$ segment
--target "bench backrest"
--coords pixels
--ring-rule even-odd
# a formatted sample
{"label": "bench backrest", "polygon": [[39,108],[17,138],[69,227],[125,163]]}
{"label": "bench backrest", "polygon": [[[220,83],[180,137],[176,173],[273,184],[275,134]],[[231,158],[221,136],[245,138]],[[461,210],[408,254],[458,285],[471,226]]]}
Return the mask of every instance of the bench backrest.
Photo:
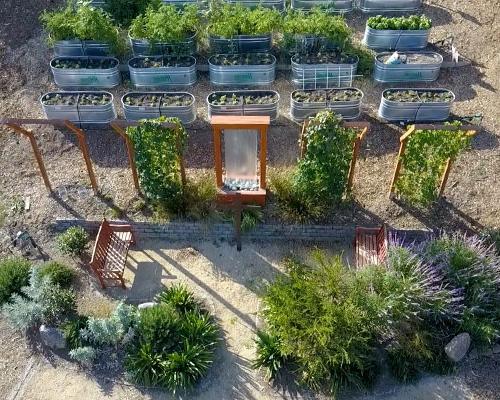
{"label": "bench backrest", "polygon": [[385,224],[380,228],[380,229],[378,233],[377,234],[376,240],[377,246],[377,253],[379,261],[380,262],[386,261],[385,260],[387,256],[387,245],[388,247],[387,238],[387,230]]}

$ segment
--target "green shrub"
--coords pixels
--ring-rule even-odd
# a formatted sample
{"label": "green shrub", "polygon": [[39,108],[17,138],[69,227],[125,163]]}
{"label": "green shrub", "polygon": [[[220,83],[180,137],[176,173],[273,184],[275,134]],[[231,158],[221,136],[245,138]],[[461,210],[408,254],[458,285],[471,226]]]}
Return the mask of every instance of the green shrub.
{"label": "green shrub", "polygon": [[311,266],[292,261],[286,262],[290,277],[280,277],[269,287],[263,300],[264,306],[263,313],[268,325],[270,334],[278,338],[280,351],[283,356],[294,358],[300,381],[314,389],[323,389],[334,394],[339,388],[350,385],[363,386],[372,383],[376,371],[375,360],[375,335],[379,312],[367,312],[376,306],[368,295],[368,288],[357,284],[354,273],[343,266],[340,258],[328,259],[318,252],[315,256],[317,266]]}
{"label": "green shrub", "polygon": [[12,294],[21,294],[21,288],[25,286],[29,283],[30,271],[30,262],[22,258],[8,258],[0,261],[0,305],[1,305],[9,300]]}
{"label": "green shrub", "polygon": [[186,389],[194,385],[206,372],[213,360],[215,347],[218,340],[219,333],[213,318],[205,311],[199,307],[200,302],[191,293],[181,286],[176,286],[159,295],[160,304],[153,307],[141,310],[139,321],[135,330],[135,338],[128,348],[125,363],[126,371],[135,382],[146,385],[163,387],[175,392],[180,389]]}
{"label": "green shrub", "polygon": [[280,345],[280,341],[278,337],[259,330],[257,333],[257,339],[255,340],[257,347],[257,356],[251,367],[256,369],[263,368],[266,370],[266,376],[270,379],[274,379],[286,363],[286,357],[281,352]]}
{"label": "green shrub", "polygon": [[71,287],[75,274],[74,270],[67,266],[63,264],[53,261],[46,263],[39,268],[41,277],[43,279],[47,278],[54,284],[58,285],[62,288],[67,288]]}
{"label": "green shrub", "polygon": [[58,247],[61,252],[65,254],[74,256],[81,255],[88,243],[89,237],[85,230],[81,227],[75,226],[69,228],[63,233],[57,237],[57,241]]}
{"label": "green shrub", "polygon": [[105,0],[104,10],[107,11],[118,24],[124,27],[130,26],[131,21],[139,15],[145,12],[148,6],[153,6],[156,8],[161,4],[160,0]]}
{"label": "green shrub", "polygon": [[83,347],[79,347],[71,350],[69,353],[70,358],[83,365],[89,367],[92,365],[97,356],[97,351],[93,347],[89,346],[85,346]]}
{"label": "green shrub", "polygon": [[241,228],[241,232],[247,232],[255,229],[258,224],[262,222],[264,217],[261,209],[245,209],[242,211]]}
{"label": "green shrub", "polygon": [[211,173],[203,173],[195,178],[187,180],[184,196],[185,210],[186,216],[197,220],[211,218],[217,215],[215,199],[216,201],[217,189],[215,185],[215,176]]}
{"label": "green shrub", "polygon": [[174,44],[180,42],[185,41],[187,37],[192,35],[198,31],[200,23],[197,6],[193,5],[188,5],[181,10],[173,5],[163,5],[158,8],[151,7],[132,21],[129,33],[132,38],[137,39],[145,39],[151,42],[158,42]]}
{"label": "green shrub", "polygon": [[69,349],[72,350],[76,349],[80,347],[84,347],[87,343],[83,339],[81,335],[81,330],[87,328],[88,316],[77,316],[77,317],[68,321],[61,326],[67,344]]}

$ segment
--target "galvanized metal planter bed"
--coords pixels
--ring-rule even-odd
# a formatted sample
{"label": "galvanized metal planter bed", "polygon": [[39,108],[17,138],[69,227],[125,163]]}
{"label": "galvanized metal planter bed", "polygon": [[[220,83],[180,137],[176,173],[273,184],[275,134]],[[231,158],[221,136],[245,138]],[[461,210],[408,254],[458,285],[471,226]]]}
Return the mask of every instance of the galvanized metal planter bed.
{"label": "galvanized metal planter bed", "polygon": [[[265,90],[240,90],[238,91],[218,91],[210,93],[207,97],[208,117],[210,118],[214,115],[226,115],[249,116],[268,116],[274,121],[278,116],[278,106],[280,98],[279,94],[275,91]],[[215,99],[221,96],[225,96],[231,100],[229,104],[216,104]],[[270,103],[256,103],[256,97],[268,97]]]}
{"label": "galvanized metal planter bed", "polygon": [[197,78],[196,73],[196,59],[191,56],[176,57],[172,56],[149,57],[141,56],[132,58],[128,63],[132,84],[136,87],[158,88],[171,87],[181,87],[190,86],[195,83]]}
{"label": "galvanized metal planter bed", "polygon": [[157,42],[153,43],[145,39],[134,39],[129,36],[129,40],[134,54],[134,56],[169,55],[194,55],[197,51],[197,32],[187,37],[184,41],[176,43]]}
{"label": "galvanized metal planter bed", "polygon": [[193,95],[187,92],[128,92],[121,99],[126,119],[134,121],[145,119],[157,118],[161,116],[170,117],[176,117],[180,119],[183,124],[188,124],[194,121],[196,117],[195,99]]}
{"label": "galvanized metal planter bed", "polygon": [[[62,88],[112,88],[118,86],[121,82],[121,75],[119,69],[119,62],[116,58],[108,57],[57,57],[51,60],[50,64],[56,85]],[[75,66],[75,68],[68,67],[68,65]]]}
{"label": "galvanized metal planter bed", "polygon": [[62,119],[83,124],[102,124],[110,122],[116,118],[116,113],[113,102],[113,96],[111,93],[102,91],[75,91],[73,92],[52,92],[44,94],[40,99],[41,104],[45,114],[48,119]]}
{"label": "galvanized metal planter bed", "polygon": [[308,10],[312,9],[314,7],[328,7],[328,11],[343,13],[352,11],[354,7],[353,0],[291,0],[291,8],[295,9]]}
{"label": "galvanized metal planter bed", "polygon": [[[238,54],[219,54],[212,56],[208,59],[211,84],[222,86],[241,86],[245,87],[269,85],[274,81],[275,77],[276,59],[272,54],[262,53],[242,53]],[[223,60],[232,60],[226,65]]]}
{"label": "galvanized metal planter bed", "polygon": [[238,35],[228,38],[212,35],[209,36],[210,51],[214,54],[247,53],[253,52],[256,53],[267,52],[271,50],[272,44],[272,34],[264,34],[262,35]]}
{"label": "galvanized metal planter bed", "polygon": [[266,8],[273,8],[281,11],[285,9],[285,0],[226,0],[227,3],[240,4],[246,7],[251,8],[255,8],[259,6]]}
{"label": "galvanized metal planter bed", "polygon": [[301,56],[296,55],[291,58],[292,74],[292,82],[297,88],[308,89],[342,87],[352,86],[353,77],[356,75],[359,58],[356,56],[349,59],[350,63],[298,63]]}
{"label": "galvanized metal planter bed", "polygon": [[[443,121],[448,119],[455,96],[452,92],[446,89],[413,89],[395,88],[384,90],[379,108],[378,115],[382,118],[389,121],[412,121],[420,122]],[[411,91],[414,95],[414,101],[396,101],[386,98],[393,92],[398,92],[400,91]],[[432,101],[424,101],[423,96],[425,92],[433,94],[439,94],[448,100]]]}
{"label": "galvanized metal planter bed", "polygon": [[383,83],[400,82],[431,82],[437,80],[441,66],[444,58],[439,54],[435,52],[405,52],[399,53],[401,58],[406,59],[406,63],[394,64],[387,64],[383,61],[391,56],[392,52],[385,52],[375,55],[374,79],[379,82]]}
{"label": "galvanized metal planter bed", "polygon": [[[290,100],[290,114],[292,119],[296,122],[301,122],[320,111],[327,109],[331,110],[341,115],[345,119],[356,119],[361,113],[360,108],[364,95],[362,91],[356,88],[343,88],[324,90],[296,90],[291,93]],[[309,95],[314,95],[311,101],[300,101],[300,99]]]}
{"label": "galvanized metal planter bed", "polygon": [[366,46],[372,49],[404,50],[417,50],[425,48],[427,45],[430,29],[412,30],[380,30],[371,28],[366,25],[363,42]]}
{"label": "galvanized metal planter bed", "polygon": [[359,0],[358,7],[362,12],[367,13],[387,13],[391,12],[400,13],[415,11],[420,9],[422,5],[422,0]]}
{"label": "galvanized metal planter bed", "polygon": [[109,44],[102,42],[86,40],[82,41],[83,40],[74,39],[76,40],[67,40],[59,41],[55,42],[54,47],[54,54],[57,56],[107,56],[111,55],[111,47]]}

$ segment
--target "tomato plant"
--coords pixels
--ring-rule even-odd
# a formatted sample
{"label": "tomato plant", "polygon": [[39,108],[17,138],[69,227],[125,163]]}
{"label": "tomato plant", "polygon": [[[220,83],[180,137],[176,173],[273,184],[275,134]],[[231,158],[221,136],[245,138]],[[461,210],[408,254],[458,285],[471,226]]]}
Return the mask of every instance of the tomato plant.
{"label": "tomato plant", "polygon": [[[404,153],[402,156],[402,166],[400,175],[395,185],[396,193],[412,203],[420,204],[425,206],[431,203],[437,199],[440,180],[444,172],[446,161],[450,158],[455,158],[458,154],[469,146],[470,142],[470,137],[465,132],[458,130],[418,130],[409,136]],[[459,123],[454,124],[459,126]]]}

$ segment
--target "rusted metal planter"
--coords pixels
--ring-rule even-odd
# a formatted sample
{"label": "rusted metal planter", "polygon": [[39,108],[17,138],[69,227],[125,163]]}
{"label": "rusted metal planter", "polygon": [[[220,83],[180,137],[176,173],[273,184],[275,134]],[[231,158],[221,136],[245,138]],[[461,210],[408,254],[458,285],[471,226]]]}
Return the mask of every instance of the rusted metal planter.
{"label": "rusted metal planter", "polygon": [[352,85],[353,77],[356,75],[359,57],[355,57],[353,63],[347,64],[326,63],[322,64],[299,64],[296,60],[296,56],[293,56],[291,60],[292,72],[292,83],[298,88],[308,89],[323,88],[344,87]]}
{"label": "rusted metal planter", "polygon": [[[208,117],[210,118],[214,115],[226,115],[249,116],[269,116],[271,120],[275,120],[278,116],[278,108],[280,97],[276,91],[264,90],[238,90],[234,91],[217,91],[209,94],[206,99],[208,111]],[[267,104],[245,104],[244,96],[251,96],[253,95],[273,95],[277,98],[275,102]],[[222,105],[213,104],[210,100],[213,95],[223,95],[232,96],[234,93],[238,98],[238,104]]]}
{"label": "rusted metal planter", "polygon": [[[50,63],[52,72],[56,85],[62,88],[104,88],[102,89],[117,87],[121,82],[121,75],[119,69],[119,62],[116,58],[108,57],[55,57]],[[55,67],[56,61],[64,59],[81,60],[83,65],[87,64],[92,61],[112,61],[115,65],[111,68],[102,69],[92,68],[77,68],[79,69],[68,68],[64,69]]]}
{"label": "rusted metal planter", "polygon": [[[143,68],[133,66],[134,62],[139,59],[148,59],[148,57],[141,56],[133,58],[128,62],[131,81],[134,86],[140,88],[157,88],[180,87],[192,86],[196,81],[197,77],[196,72],[196,59],[191,56],[187,56],[191,61],[191,66],[166,66]],[[157,57],[158,59],[162,59],[162,57]]]}
{"label": "rusted metal planter", "polygon": [[185,38],[185,40],[177,43],[157,42],[153,43],[145,39],[136,39],[129,36],[129,40],[134,54],[134,56],[147,56],[170,55],[194,55],[197,51],[197,32]]}
{"label": "rusted metal planter", "polygon": [[[332,90],[354,90],[361,94],[359,99],[344,101],[328,101],[326,94],[327,90],[321,90],[321,92],[325,92],[325,101],[319,102],[299,102],[294,99],[294,94],[299,91],[292,91],[290,98],[290,115],[293,121],[297,122],[301,122],[308,118],[317,114],[318,112],[326,109],[331,110],[341,115],[345,120],[358,118],[361,112],[360,108],[364,95],[362,91],[356,88],[349,87],[351,88],[347,88],[329,89]],[[309,90],[301,90],[301,92],[315,92],[318,90],[311,89]]]}
{"label": "rusted metal planter", "polygon": [[416,11],[420,9],[422,5],[422,0],[359,0],[358,7],[362,12],[367,13],[404,13],[409,12]]}
{"label": "rusted metal planter", "polygon": [[[96,91],[75,91],[73,92],[50,92],[41,96],[40,101],[45,114],[48,119],[61,119],[82,124],[105,124],[110,122],[117,117],[113,102],[113,96],[110,92]],[[53,95],[68,96],[75,96],[75,102],[70,105],[50,105],[45,102],[48,96],[55,96]],[[104,95],[110,99],[106,104],[86,105],[82,104],[82,96],[87,95]]]}
{"label": "rusted metal planter", "polygon": [[[188,124],[193,122],[196,118],[196,114],[195,99],[193,95],[187,92],[129,92],[124,95],[121,100],[124,111],[125,119],[135,121],[143,119],[151,119],[158,118],[161,116],[179,118],[183,124]],[[126,104],[126,98],[130,96],[139,96],[141,95],[158,96],[157,104],[152,106],[144,105],[139,106]],[[168,96],[189,96],[191,99],[191,103],[187,105],[164,106],[162,100]]]}
{"label": "rusted metal planter", "polygon": [[84,41],[76,39],[74,40],[67,40],[59,41],[55,42],[54,47],[54,54],[57,56],[111,56],[111,46],[107,43],[95,41]]}
{"label": "rusted metal planter", "polygon": [[[448,119],[452,105],[454,101],[455,97],[454,93],[446,89],[402,89],[395,88],[383,90],[381,100],[378,113],[379,117],[389,121],[427,122],[438,121],[444,121]],[[427,92],[437,91],[450,93],[453,97],[452,101],[440,102],[401,102],[389,100],[385,97],[385,93],[390,90],[414,90],[418,92],[426,91]]]}
{"label": "rusted metal planter", "polygon": [[222,54],[227,53],[251,53],[270,52],[272,45],[272,34],[264,34],[262,35],[238,35],[231,38],[226,38],[214,35],[210,35],[209,40],[211,54],[212,53]]}
{"label": "rusted metal planter", "polygon": [[381,60],[385,57],[388,57],[393,53],[389,52],[380,53],[375,56],[374,79],[378,82],[384,83],[403,82],[431,82],[437,80],[443,60],[442,56],[435,52],[403,52],[399,55],[406,56],[408,60],[420,55],[424,56],[428,61],[404,63],[398,64],[386,64]]}
{"label": "rusted metal planter", "polygon": [[378,30],[366,26],[363,42],[366,46],[372,49],[404,50],[418,50],[423,49],[427,46],[430,29],[422,30]]}

